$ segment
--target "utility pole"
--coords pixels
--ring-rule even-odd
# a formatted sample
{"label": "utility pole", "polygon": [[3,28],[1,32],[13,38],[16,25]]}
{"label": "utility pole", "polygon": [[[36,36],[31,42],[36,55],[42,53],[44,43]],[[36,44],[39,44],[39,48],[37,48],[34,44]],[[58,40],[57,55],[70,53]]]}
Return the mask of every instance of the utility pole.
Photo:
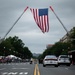
{"label": "utility pole", "polygon": [[5,35],[1,40],[0,38],[0,44],[2,42],[9,33],[19,20],[27,9],[28,9],[28,5],[23,12],[19,17],[14,23],[12,26]]}

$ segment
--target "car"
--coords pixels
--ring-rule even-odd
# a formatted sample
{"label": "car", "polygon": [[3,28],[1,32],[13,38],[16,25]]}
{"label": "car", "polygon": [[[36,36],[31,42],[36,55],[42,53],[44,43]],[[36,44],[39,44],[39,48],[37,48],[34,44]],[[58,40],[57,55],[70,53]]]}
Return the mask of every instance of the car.
{"label": "car", "polygon": [[46,55],[44,59],[43,60],[43,67],[46,67],[48,65],[55,65],[53,66],[58,67],[58,61],[56,56],[54,55]]}
{"label": "car", "polygon": [[70,57],[69,59],[68,55],[59,55],[58,60],[58,65],[65,65],[70,66],[71,62],[70,61]]}

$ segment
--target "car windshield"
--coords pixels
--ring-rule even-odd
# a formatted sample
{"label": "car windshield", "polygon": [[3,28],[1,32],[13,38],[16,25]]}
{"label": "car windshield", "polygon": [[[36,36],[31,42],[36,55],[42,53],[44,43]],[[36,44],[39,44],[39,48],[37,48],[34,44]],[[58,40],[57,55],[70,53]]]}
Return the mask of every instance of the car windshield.
{"label": "car windshield", "polygon": [[62,56],[59,58],[68,58],[68,56]]}
{"label": "car windshield", "polygon": [[55,58],[57,57],[52,55],[50,56],[46,56],[45,59]]}

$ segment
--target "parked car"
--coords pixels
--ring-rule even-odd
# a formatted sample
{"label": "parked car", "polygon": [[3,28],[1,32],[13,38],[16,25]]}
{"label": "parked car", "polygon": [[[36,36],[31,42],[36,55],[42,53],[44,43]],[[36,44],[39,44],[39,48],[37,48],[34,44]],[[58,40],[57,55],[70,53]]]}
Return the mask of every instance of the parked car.
{"label": "parked car", "polygon": [[56,56],[54,55],[49,55],[45,56],[45,58],[43,60],[43,67],[44,67],[48,65],[55,65],[53,66],[58,67],[58,61]]}
{"label": "parked car", "polygon": [[71,62],[70,61],[70,57],[69,59],[68,55],[60,55],[58,58],[58,64],[61,65],[65,65],[70,66]]}

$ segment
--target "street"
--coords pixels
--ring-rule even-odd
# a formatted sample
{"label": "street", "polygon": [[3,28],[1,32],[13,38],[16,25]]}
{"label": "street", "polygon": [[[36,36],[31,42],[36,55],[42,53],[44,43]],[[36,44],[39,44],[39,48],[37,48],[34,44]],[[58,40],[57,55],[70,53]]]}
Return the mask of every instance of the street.
{"label": "street", "polygon": [[66,66],[65,65],[56,67],[52,66],[50,66],[42,67],[42,65],[39,65],[40,73],[42,75],[75,75],[75,66],[73,66],[71,65],[70,67]]}
{"label": "street", "polygon": [[6,63],[4,64],[0,64],[0,75],[33,75],[34,66],[36,65],[31,65],[28,63],[7,63],[9,64]]}
{"label": "street", "polygon": [[53,67],[55,66],[49,66],[43,67],[43,65],[41,64],[36,64],[22,63],[7,63],[9,64],[5,63],[3,64],[2,62],[0,65],[0,75],[75,75],[75,65],[71,65],[70,67],[66,66],[62,65],[64,66]]}

